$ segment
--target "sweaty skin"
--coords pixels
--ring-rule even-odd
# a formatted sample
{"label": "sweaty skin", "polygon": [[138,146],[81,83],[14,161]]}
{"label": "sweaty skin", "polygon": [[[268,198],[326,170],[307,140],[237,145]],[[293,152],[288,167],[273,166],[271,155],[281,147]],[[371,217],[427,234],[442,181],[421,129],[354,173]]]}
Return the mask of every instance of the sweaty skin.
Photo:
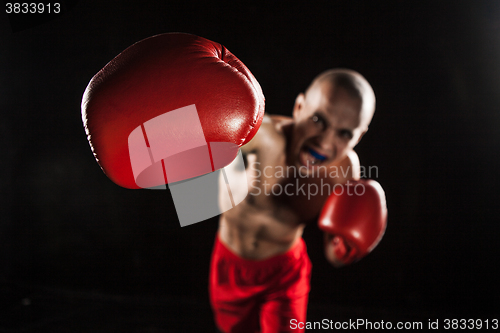
{"label": "sweaty skin", "polygon": [[[365,80],[367,86],[357,86],[358,90],[344,87],[338,79],[338,70],[323,73],[315,79],[305,94],[299,94],[294,105],[293,118],[266,115],[262,125],[253,139],[241,149],[246,159],[246,171],[248,179],[249,193],[242,203],[221,215],[219,225],[219,236],[221,241],[236,254],[243,258],[257,260],[268,258],[285,252],[293,246],[302,235],[304,227],[309,223],[315,221],[333,186],[352,180],[359,179],[359,158],[353,149],[367,130],[373,113],[375,101],[373,92]],[[340,72],[349,78],[363,78],[355,72],[344,70]],[[336,258],[326,251],[328,261],[334,265],[339,266]],[[231,169],[225,172],[238,172]]]}

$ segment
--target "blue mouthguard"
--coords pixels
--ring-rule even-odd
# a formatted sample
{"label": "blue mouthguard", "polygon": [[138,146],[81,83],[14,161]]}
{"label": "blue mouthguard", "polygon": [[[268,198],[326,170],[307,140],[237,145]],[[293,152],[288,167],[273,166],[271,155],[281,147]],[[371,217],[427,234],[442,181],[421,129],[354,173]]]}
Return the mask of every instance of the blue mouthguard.
{"label": "blue mouthguard", "polygon": [[322,161],[326,159],[326,157],[322,155],[321,155],[315,151],[313,149],[309,148],[309,153],[314,157],[317,159]]}

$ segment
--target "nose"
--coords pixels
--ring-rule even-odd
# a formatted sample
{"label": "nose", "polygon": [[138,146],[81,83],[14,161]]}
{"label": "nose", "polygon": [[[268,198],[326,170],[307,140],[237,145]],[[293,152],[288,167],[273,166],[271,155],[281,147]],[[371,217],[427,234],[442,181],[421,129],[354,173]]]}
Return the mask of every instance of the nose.
{"label": "nose", "polygon": [[319,138],[319,144],[322,149],[333,154],[334,156],[336,153],[336,134],[334,130],[330,128],[324,130],[321,134]]}

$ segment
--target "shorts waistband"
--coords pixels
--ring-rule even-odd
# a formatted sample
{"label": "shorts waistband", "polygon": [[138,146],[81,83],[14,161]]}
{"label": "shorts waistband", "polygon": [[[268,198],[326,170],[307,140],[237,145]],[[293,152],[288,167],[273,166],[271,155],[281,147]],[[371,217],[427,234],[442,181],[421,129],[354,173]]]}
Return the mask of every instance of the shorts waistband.
{"label": "shorts waistband", "polygon": [[221,241],[219,235],[217,235],[215,240],[214,251],[220,256],[224,257],[224,259],[236,263],[242,264],[247,267],[249,266],[256,267],[263,267],[272,265],[275,263],[281,263],[299,260],[306,252],[306,245],[302,237],[288,250],[284,253],[275,255],[271,257],[260,260],[249,259],[243,258],[236,254]]}

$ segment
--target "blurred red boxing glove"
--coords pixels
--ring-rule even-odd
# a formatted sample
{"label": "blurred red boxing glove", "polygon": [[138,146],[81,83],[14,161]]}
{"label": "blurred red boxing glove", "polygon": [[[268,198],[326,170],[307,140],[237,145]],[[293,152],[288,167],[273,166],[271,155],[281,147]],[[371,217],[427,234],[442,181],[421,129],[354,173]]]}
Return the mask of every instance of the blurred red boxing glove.
{"label": "blurred red boxing glove", "polygon": [[264,97],[259,84],[246,66],[222,45],[194,35],[175,33],[170,33],[150,37],[129,47],[112,60],[92,78],[84,94],[82,102],[82,117],[90,145],[97,161],[106,175],[115,183],[126,188],[152,188],[202,175],[224,167],[234,160],[240,146],[252,139],[261,124],[264,113]]}
{"label": "blurred red boxing glove", "polygon": [[379,183],[373,180],[360,180],[358,181],[350,181],[341,187],[335,186],[334,191],[327,200],[318,220],[319,228],[325,232],[325,255],[332,264],[338,267],[352,263],[361,259],[374,249],[381,239],[386,229],[387,213],[385,194]]}

